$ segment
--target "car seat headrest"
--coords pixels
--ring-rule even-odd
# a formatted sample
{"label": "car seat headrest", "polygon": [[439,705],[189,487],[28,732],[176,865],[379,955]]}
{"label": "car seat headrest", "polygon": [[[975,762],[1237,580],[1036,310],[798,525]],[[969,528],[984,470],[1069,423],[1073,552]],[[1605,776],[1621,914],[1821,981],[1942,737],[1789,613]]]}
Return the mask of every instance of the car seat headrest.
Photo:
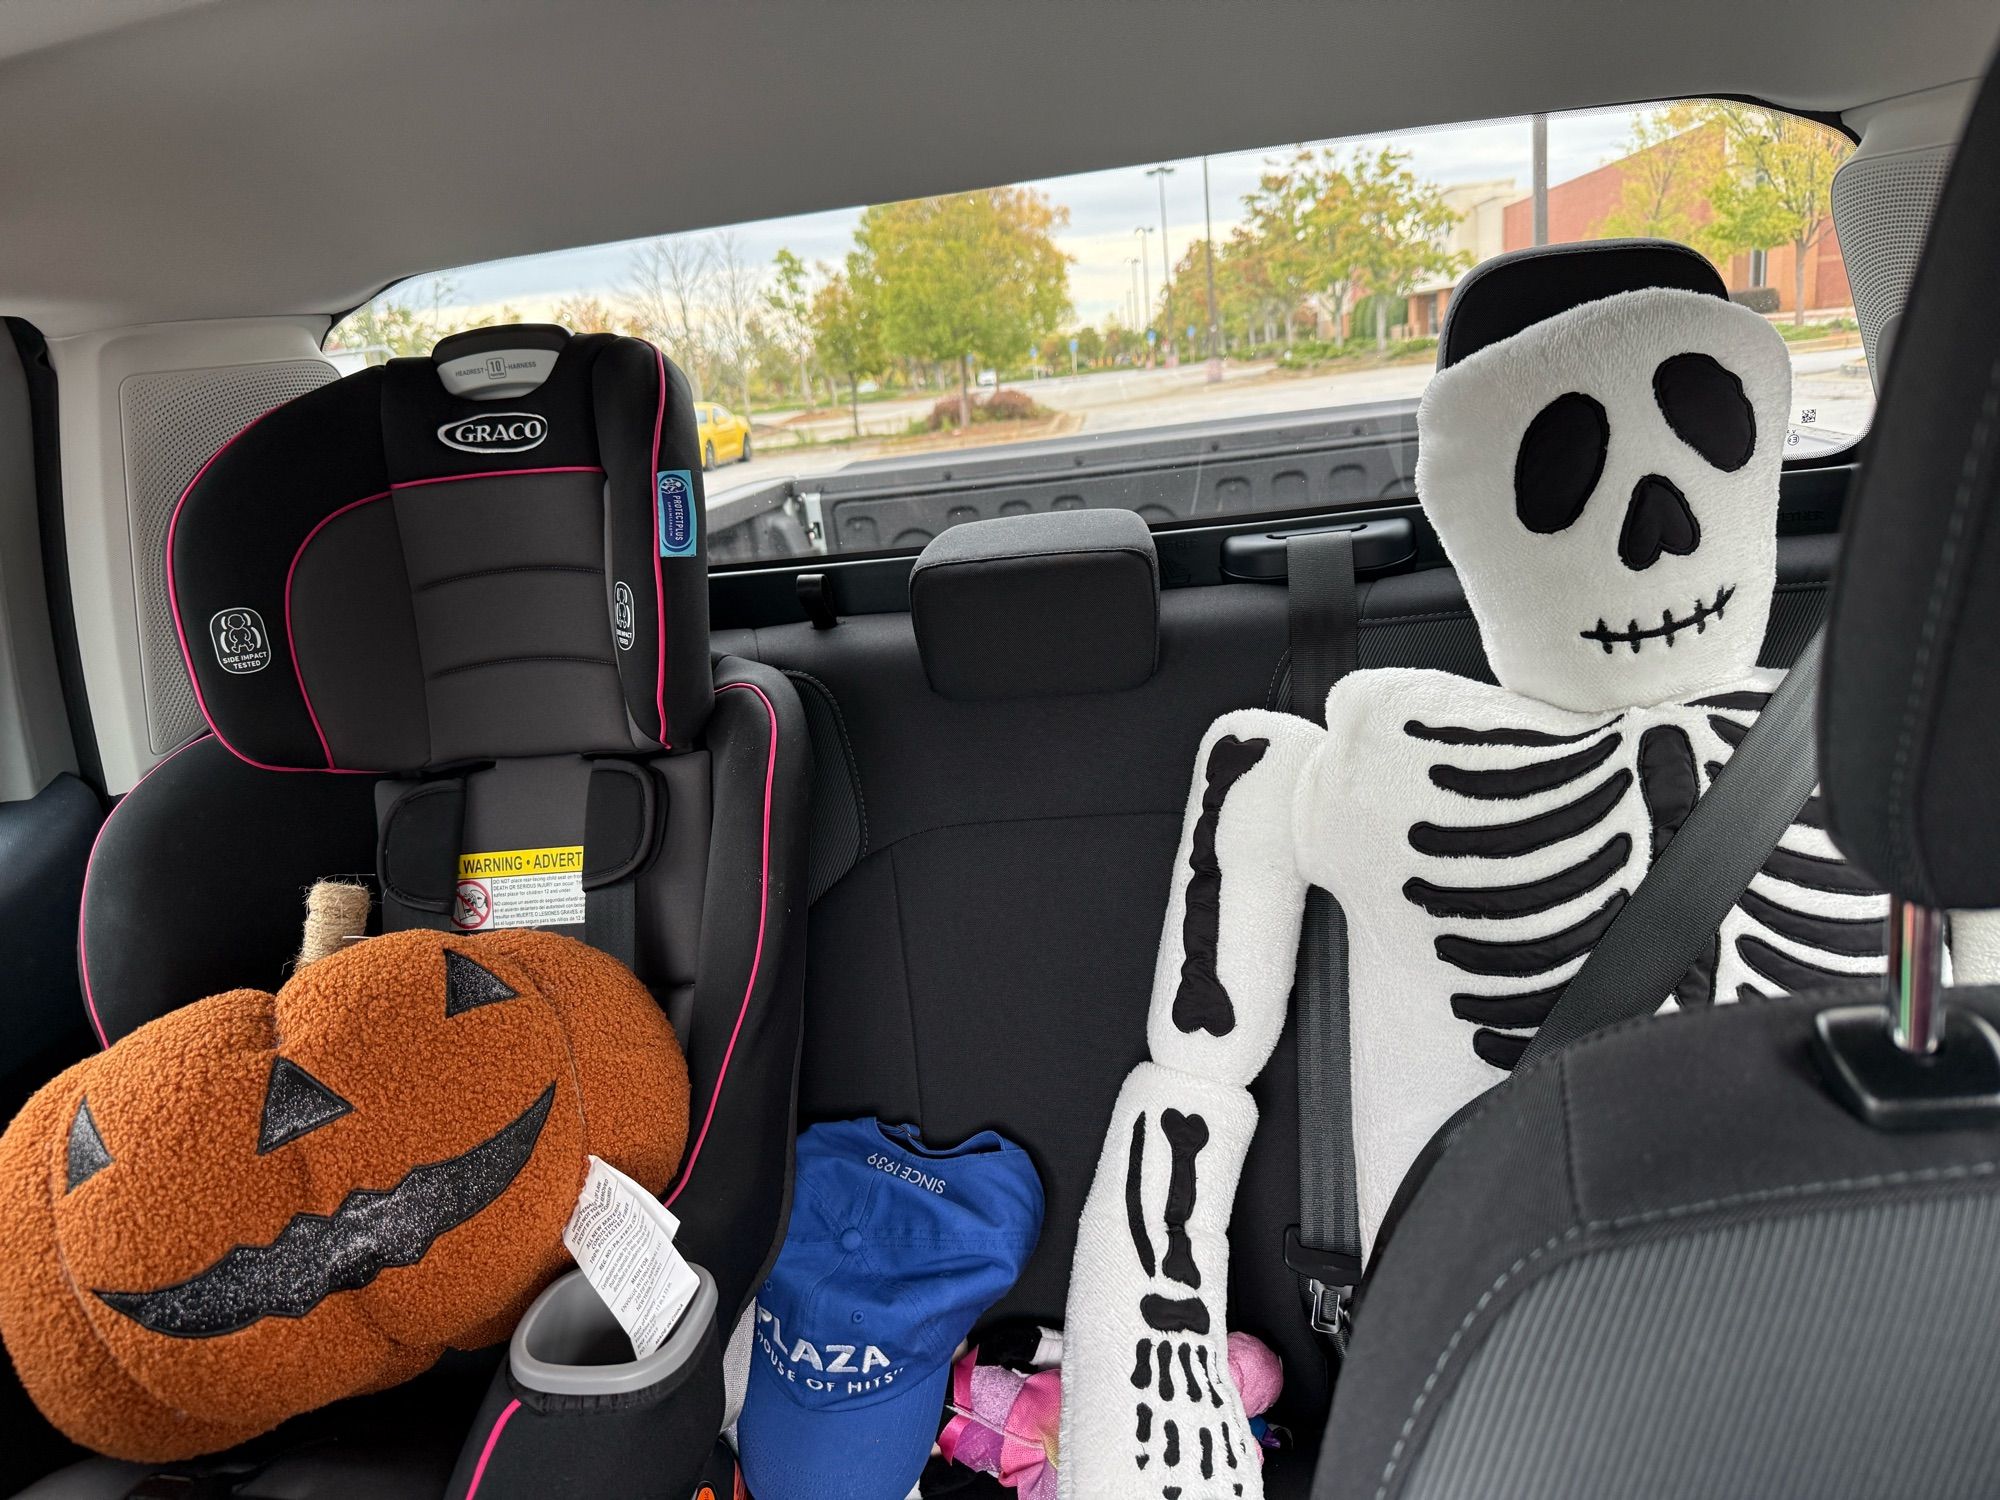
{"label": "car seat headrest", "polygon": [[1139,686],[1152,676],[1157,662],[1159,614],[1158,560],[1146,523],[1130,510],[1107,509],[1004,517],[954,526],[930,542],[911,569],[911,609],[920,656],[931,688],[944,697],[967,700],[1002,699],[1115,691]]}
{"label": "car seat headrest", "polygon": [[539,387],[548,377],[572,335],[561,326],[516,324],[470,330],[447,337],[434,346],[430,359],[445,390],[475,400],[493,400],[522,395]]}
{"label": "car seat headrest", "polygon": [[2000,717],[2000,417],[2000,323],[1983,311],[2000,206],[1991,184],[2000,156],[2000,73],[1987,73],[1935,212],[1895,343],[1893,359],[1848,506],[1843,549],[1830,600],[1819,723],[1820,767],[1826,812],[1838,847],[1882,885],[1920,906],[1941,909],[2000,907],[2000,778],[1993,729]]}
{"label": "car seat headrest", "polygon": [[1623,292],[1655,288],[1679,289],[1727,298],[1725,284],[1713,264],[1692,248],[1669,240],[1637,238],[1530,247],[1493,257],[1468,272],[1451,296],[1438,344],[1437,368],[1442,370],[1478,351],[1579,305]]}
{"label": "car seat headrest", "polygon": [[[699,732],[711,703],[702,489],[693,409],[686,379],[652,347],[635,339],[520,326],[447,339],[433,358],[398,359],[344,378],[270,411],[211,458],[183,495],[168,525],[168,597],[200,708],[221,741],[245,760],[273,769],[404,772],[469,761],[558,753],[632,753],[684,746]],[[494,361],[484,401],[453,392],[439,377],[475,358]]]}

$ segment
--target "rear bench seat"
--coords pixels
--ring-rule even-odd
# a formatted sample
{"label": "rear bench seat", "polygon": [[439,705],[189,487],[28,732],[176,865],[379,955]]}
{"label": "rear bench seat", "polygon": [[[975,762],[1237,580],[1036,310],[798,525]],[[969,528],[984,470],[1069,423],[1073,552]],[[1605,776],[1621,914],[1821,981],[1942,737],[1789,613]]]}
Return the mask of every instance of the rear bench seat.
{"label": "rear bench seat", "polygon": [[[1060,1322],[1079,1216],[1120,1080],[1145,1054],[1144,1026],[1157,941],[1196,745],[1209,722],[1231,708],[1290,707],[1285,590],[1261,583],[1158,589],[1151,537],[1134,515],[1104,510],[1012,518],[961,525],[936,540],[913,569],[916,612],[854,616],[825,631],[805,624],[715,633],[715,650],[771,663],[792,677],[806,706],[815,755],[806,1020],[799,1109],[805,1121],[868,1114],[917,1122],[934,1142],[998,1128],[1031,1150],[1048,1194],[1042,1242],[1013,1291],[992,1313]],[[1270,1494],[1304,1493],[1328,1397],[1324,1368],[1280,1252],[1285,1228],[1297,1222],[1295,1054],[1290,1026],[1255,1089],[1261,1121],[1234,1206],[1230,1326],[1258,1333],[1285,1358],[1286,1389],[1273,1420],[1294,1430],[1306,1451],[1267,1470]],[[1448,568],[1364,582],[1359,666],[1432,666],[1489,679],[1474,623]],[[1788,666],[1820,620],[1836,537],[1785,538],[1764,663]]]}

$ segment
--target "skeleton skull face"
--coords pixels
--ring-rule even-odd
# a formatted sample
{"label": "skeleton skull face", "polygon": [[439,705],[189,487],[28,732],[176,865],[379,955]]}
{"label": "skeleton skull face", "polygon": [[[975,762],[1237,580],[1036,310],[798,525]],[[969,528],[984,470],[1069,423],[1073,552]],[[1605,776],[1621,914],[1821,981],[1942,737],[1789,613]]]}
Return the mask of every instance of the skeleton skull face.
{"label": "skeleton skull face", "polygon": [[1743,676],[1756,664],[1774,587],[1779,469],[1790,396],[1790,366],[1783,340],[1762,317],[1715,296],[1651,288],[1587,303],[1477,352],[1433,378],[1420,406],[1417,481],[1423,505],[1462,581],[1497,680],[1506,688],[1571,710],[1590,711],[1678,700]]}

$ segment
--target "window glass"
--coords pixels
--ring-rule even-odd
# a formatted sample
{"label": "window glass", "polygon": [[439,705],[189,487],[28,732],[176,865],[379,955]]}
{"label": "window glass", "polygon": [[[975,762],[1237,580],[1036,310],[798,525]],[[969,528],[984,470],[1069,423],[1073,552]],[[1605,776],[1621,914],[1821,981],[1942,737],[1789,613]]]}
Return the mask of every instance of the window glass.
{"label": "window glass", "polygon": [[[1795,405],[1786,443],[1795,457],[1838,451],[1865,431],[1874,401],[1830,207],[1831,176],[1852,147],[1836,130],[1744,104],[1688,100],[1660,106],[1509,120],[1180,160],[497,262],[416,278],[391,289],[335,326],[326,348],[345,367],[420,352],[457,329],[521,319],[637,334],[662,346],[704,396],[727,395],[749,419],[751,452],[707,476],[712,562],[911,548],[958,520],[1025,510],[1128,504],[1156,522],[1408,497],[1412,421],[1453,291],[1470,268],[1498,253],[1538,243],[1653,234],[1693,244],[1718,266],[1733,298],[1768,318],[1792,348]],[[1340,461],[1272,467],[1271,456],[1333,448]]]}

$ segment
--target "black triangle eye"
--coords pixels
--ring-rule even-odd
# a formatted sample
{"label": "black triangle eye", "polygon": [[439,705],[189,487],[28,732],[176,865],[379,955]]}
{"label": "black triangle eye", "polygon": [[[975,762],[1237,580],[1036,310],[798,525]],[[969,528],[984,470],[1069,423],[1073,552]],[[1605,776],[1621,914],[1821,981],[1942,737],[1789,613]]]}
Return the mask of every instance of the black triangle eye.
{"label": "black triangle eye", "polygon": [[257,1152],[259,1156],[297,1139],[352,1112],[354,1106],[296,1064],[281,1057],[273,1061],[261,1118]]}
{"label": "black triangle eye", "polygon": [[516,998],[518,994],[496,976],[458,952],[447,949],[445,953],[446,981],[446,998],[445,1013],[448,1018],[476,1008]]}
{"label": "black triangle eye", "polygon": [[1691,352],[1672,356],[1658,365],[1652,380],[1657,404],[1672,431],[1712,466],[1724,472],[1734,472],[1748,463],[1756,448],[1755,414],[1739,378],[1709,355]]}
{"label": "black triangle eye", "polygon": [[79,1102],[69,1130],[66,1148],[66,1193],[75,1189],[113,1161],[90,1112],[87,1097]]}
{"label": "black triangle eye", "polygon": [[1530,532],[1554,535],[1576,522],[1601,478],[1607,458],[1609,434],[1607,413],[1598,401],[1580,392],[1570,392],[1553,399],[1534,417],[1522,439],[1515,466],[1516,511],[1521,522]]}

